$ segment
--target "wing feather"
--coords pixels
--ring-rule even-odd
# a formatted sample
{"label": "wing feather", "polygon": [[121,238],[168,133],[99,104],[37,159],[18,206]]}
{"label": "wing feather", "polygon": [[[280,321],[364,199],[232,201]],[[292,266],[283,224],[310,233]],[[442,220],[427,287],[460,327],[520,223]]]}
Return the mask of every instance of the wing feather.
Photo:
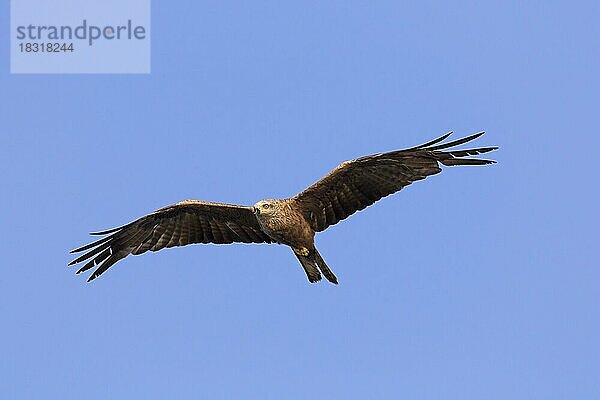
{"label": "wing feather", "polygon": [[149,251],[157,251],[167,247],[183,246],[194,243],[210,243],[223,244],[236,242],[251,243],[272,243],[271,238],[263,232],[254,214],[251,207],[188,200],[161,209],[120,227],[93,233],[95,235],[109,235],[86,245],[76,248],[71,253],[85,252],[68,264],[71,265],[86,262],[76,273],[81,273],[98,266],[88,280],[89,282],[99,276],[115,263],[130,254],[138,255]]}
{"label": "wing feather", "polygon": [[179,238],[182,226],[183,225],[181,219],[181,213],[174,218],[172,218],[171,223],[173,227],[173,229],[170,233],[169,240],[166,245],[165,247],[170,248],[179,245]]}
{"label": "wing feather", "polygon": [[421,145],[407,149],[371,155],[344,162],[319,181],[292,198],[314,230],[321,231],[374,203],[378,200],[400,190],[413,182],[441,172],[440,164],[447,166],[464,165],[482,165],[494,163],[496,161],[466,157],[487,153],[497,149],[497,147],[486,147],[462,150],[440,151],[454,146],[458,146],[476,139],[484,134],[480,132],[457,140],[443,143],[452,133],[451,132]]}

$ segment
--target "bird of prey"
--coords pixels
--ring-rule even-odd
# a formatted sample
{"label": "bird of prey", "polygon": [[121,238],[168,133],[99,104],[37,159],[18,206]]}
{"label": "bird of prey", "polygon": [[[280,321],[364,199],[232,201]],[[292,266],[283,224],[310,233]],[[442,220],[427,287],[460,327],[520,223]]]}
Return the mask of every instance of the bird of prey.
{"label": "bird of prey", "polygon": [[245,206],[190,200],[183,201],[160,209],[123,226],[90,234],[106,236],[90,244],[74,249],[71,253],[86,252],[68,264],[72,265],[86,261],[76,274],[97,267],[87,281],[92,281],[106,271],[119,260],[131,254],[137,255],[150,251],[196,243],[228,244],[233,242],[252,243],[277,243],[289,246],[298,259],[311,283],[320,281],[323,274],[329,282],[337,284],[338,280],[319,253],[314,244],[315,233],[320,232],[360,210],[416,181],[441,172],[440,164],[446,166],[491,164],[496,161],[469,157],[497,149],[497,147],[485,147],[462,150],[449,149],[469,142],[481,136],[483,132],[453,141],[442,143],[452,132],[424,144],[407,149],[370,155],[344,162],[319,181],[295,196],[284,199],[268,199],[259,201],[253,206]]}

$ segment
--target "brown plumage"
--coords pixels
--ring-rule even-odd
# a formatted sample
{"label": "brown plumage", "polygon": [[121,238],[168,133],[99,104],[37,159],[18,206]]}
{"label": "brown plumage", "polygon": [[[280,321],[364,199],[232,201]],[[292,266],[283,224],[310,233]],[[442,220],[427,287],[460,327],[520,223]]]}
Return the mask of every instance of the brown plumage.
{"label": "brown plumage", "polygon": [[482,132],[440,145],[451,133],[422,145],[407,149],[371,155],[344,162],[323,178],[296,196],[286,199],[261,200],[253,206],[241,206],[188,200],[163,208],[121,227],[95,233],[91,235],[108,235],[90,244],[74,249],[71,253],[87,251],[68,265],[86,262],[76,273],[97,267],[89,278],[88,282],[96,278],[121,259],[130,254],[137,255],[150,251],[196,243],[226,244],[235,242],[250,243],[278,243],[290,246],[303,267],[310,282],[318,282],[323,274],[330,282],[337,284],[337,279],[314,246],[314,234],[324,230],[360,210],[416,181],[441,172],[440,163],[446,166],[491,164],[495,161],[467,157],[492,151],[498,147],[487,147],[464,150],[440,151],[472,141],[484,134]]}

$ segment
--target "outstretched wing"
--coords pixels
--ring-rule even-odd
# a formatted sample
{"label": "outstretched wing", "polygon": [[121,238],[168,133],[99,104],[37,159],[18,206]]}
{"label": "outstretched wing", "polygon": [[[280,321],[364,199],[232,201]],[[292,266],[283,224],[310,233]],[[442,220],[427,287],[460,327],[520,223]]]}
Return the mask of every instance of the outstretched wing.
{"label": "outstretched wing", "polygon": [[464,157],[481,154],[497,149],[497,147],[487,147],[464,150],[440,151],[448,148],[466,143],[481,136],[483,132],[443,144],[438,144],[450,136],[451,132],[439,138],[419,146],[408,149],[371,155],[344,162],[323,178],[299,194],[292,198],[314,231],[322,231],[382,198],[398,191],[413,182],[441,172],[440,163],[446,166],[465,165],[482,165],[494,163],[496,161]]}
{"label": "outstretched wing", "polygon": [[139,255],[149,250],[156,251],[166,248],[194,243],[209,243],[224,244],[236,242],[251,243],[272,243],[270,237],[263,232],[250,207],[187,200],[161,209],[121,227],[95,233],[91,235],[110,235],[92,243],[73,250],[70,253],[88,251],[68,264],[73,265],[88,260],[77,272],[77,274],[99,266],[89,278],[88,282],[102,274],[116,262],[130,254]]}

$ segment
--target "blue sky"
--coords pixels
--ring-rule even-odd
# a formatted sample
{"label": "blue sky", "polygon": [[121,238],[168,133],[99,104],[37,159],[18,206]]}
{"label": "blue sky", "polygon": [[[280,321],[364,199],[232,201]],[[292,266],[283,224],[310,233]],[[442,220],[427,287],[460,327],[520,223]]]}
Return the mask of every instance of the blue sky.
{"label": "blue sky", "polygon": [[[600,271],[596,262],[598,106],[600,100],[598,2],[344,2],[271,2],[154,2],[152,12],[152,73],[148,75],[10,75],[7,57],[0,75],[2,133],[0,137],[2,241],[0,392],[3,398],[212,398],[326,398],[597,399],[600,395]],[[192,246],[124,259],[91,285],[67,267],[68,250],[89,240],[86,232],[120,225],[165,205],[187,198],[249,204],[266,197],[287,197],[305,188],[345,159],[420,144],[453,129],[457,136],[487,130],[479,144],[500,146],[494,167],[449,169],[384,200],[317,236],[317,245],[341,283],[309,285],[297,261],[286,247],[261,245]],[[8,6],[0,14],[0,25],[8,26]],[[0,49],[9,54],[7,34]]]}

